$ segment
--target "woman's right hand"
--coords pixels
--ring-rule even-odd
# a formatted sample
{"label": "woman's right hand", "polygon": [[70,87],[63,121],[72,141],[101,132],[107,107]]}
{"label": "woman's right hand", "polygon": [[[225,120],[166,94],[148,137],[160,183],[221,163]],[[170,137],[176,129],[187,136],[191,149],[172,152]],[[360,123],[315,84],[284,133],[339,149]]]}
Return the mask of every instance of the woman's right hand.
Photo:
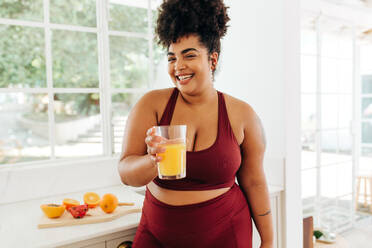
{"label": "woman's right hand", "polygon": [[165,148],[160,146],[159,147],[161,140],[162,142],[162,137],[155,134],[155,127],[151,127],[151,128],[147,130],[147,135],[145,139],[145,143],[147,144],[147,152],[154,163],[155,164],[158,162],[160,162],[162,158],[160,156],[156,156],[156,154],[165,152]]}

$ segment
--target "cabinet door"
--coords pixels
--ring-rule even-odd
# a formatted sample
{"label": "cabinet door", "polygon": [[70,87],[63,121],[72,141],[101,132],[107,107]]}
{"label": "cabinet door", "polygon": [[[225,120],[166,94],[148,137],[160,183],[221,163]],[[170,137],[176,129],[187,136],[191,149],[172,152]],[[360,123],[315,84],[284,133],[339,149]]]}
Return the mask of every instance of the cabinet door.
{"label": "cabinet door", "polygon": [[131,235],[130,235],[123,237],[106,241],[106,248],[116,248],[122,243],[126,241],[133,241],[135,234]]}
{"label": "cabinet door", "polygon": [[[280,248],[278,241],[278,210],[279,212],[278,203],[278,197],[276,196],[271,196],[270,198],[271,210],[273,223],[274,235],[274,248]],[[261,242],[259,234],[257,230],[253,221],[252,219],[253,233],[253,248],[257,248],[260,246]]]}

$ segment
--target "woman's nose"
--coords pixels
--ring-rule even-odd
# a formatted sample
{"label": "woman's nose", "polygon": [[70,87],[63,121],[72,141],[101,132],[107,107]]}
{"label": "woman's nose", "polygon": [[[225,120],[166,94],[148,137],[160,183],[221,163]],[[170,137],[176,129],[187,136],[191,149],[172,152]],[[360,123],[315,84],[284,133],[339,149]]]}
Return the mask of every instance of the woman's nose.
{"label": "woman's nose", "polygon": [[182,59],[178,59],[174,64],[174,67],[175,71],[179,71],[184,69],[186,68],[185,64]]}

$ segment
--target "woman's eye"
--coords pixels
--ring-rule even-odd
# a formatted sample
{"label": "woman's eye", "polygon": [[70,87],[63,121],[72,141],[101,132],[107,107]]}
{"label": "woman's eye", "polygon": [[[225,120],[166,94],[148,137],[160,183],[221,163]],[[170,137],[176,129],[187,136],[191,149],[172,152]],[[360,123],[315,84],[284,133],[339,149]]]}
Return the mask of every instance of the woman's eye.
{"label": "woman's eye", "polygon": [[191,55],[186,55],[187,58],[190,58],[197,57],[193,54],[189,54]]}
{"label": "woman's eye", "polygon": [[171,62],[175,60],[175,58],[168,58],[168,62]]}

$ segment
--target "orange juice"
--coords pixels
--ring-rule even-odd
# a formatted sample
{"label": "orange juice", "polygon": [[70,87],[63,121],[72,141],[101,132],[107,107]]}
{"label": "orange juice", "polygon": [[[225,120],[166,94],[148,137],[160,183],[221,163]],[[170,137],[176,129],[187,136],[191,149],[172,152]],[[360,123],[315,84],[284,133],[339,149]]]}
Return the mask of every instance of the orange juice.
{"label": "orange juice", "polygon": [[159,178],[164,179],[175,179],[185,177],[186,169],[185,171],[186,165],[186,147],[185,143],[172,143],[168,144],[161,144],[162,147],[165,147],[166,151],[163,153],[156,154],[163,158],[159,163]]}

